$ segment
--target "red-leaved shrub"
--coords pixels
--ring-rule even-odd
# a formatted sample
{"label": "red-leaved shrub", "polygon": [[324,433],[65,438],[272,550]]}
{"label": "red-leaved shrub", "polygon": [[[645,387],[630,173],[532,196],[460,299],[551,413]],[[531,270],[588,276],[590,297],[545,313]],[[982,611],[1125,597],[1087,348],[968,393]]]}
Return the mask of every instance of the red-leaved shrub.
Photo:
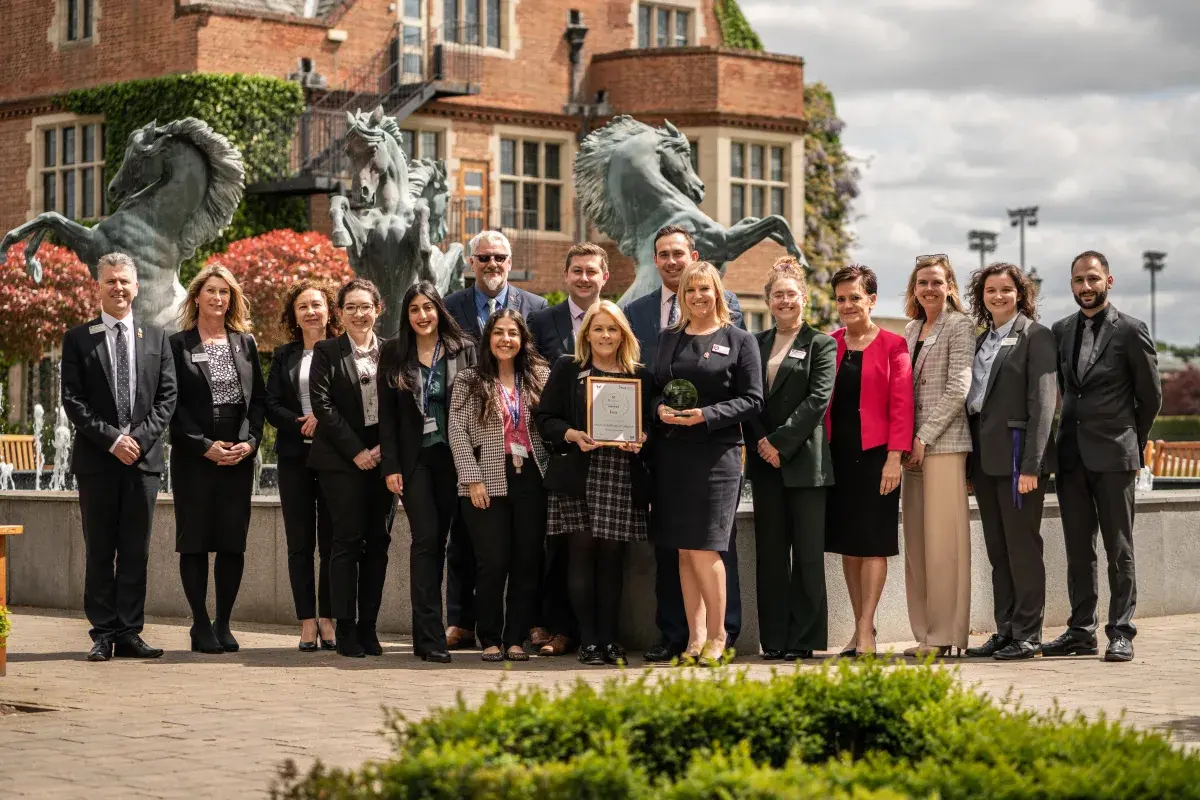
{"label": "red-leaved shrub", "polygon": [[89,270],[70,249],[45,243],[39,247],[38,256],[43,266],[43,281],[38,285],[27,275],[25,267],[24,242],[11,246],[0,268],[0,352],[11,360],[39,360],[53,346],[59,344],[66,331],[97,316],[99,307],[97,284],[91,279]]}
{"label": "red-leaved shrub", "polygon": [[1179,415],[1200,415],[1200,368],[1193,364],[1163,379],[1163,398],[1161,414],[1174,416]]}

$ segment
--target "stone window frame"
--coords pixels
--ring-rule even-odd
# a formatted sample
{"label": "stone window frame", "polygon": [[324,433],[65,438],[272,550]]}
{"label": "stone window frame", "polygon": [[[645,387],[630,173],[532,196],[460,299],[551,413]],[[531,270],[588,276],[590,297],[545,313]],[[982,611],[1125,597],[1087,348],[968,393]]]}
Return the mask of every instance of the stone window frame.
{"label": "stone window frame", "polygon": [[[730,140],[729,155],[730,168],[724,177],[728,185],[730,224],[734,224],[746,217],[764,217],[770,215],[779,215],[789,219],[789,196],[791,188],[791,176],[788,171],[791,160],[790,146],[782,143],[755,139],[748,137],[739,137]],[[761,177],[754,176],[753,157],[756,150],[761,153]],[[762,190],[762,208],[755,207],[755,190]],[[779,172],[775,170],[775,155],[779,155]],[[740,196],[741,215],[736,198]]]}
{"label": "stone window frame", "polygon": [[[101,115],[82,116],[64,113],[34,119],[29,137],[31,157],[28,183],[32,206],[29,210],[30,219],[45,211],[53,210],[75,220],[98,219],[108,214],[105,175],[106,119]],[[92,213],[85,215],[86,174],[90,169],[92,178]],[[66,164],[64,142],[66,138],[64,131],[72,131],[74,162]],[[54,175],[54,208],[47,208],[45,177]],[[86,129],[93,125],[92,160],[84,160]],[[64,176],[70,174],[74,197],[73,207],[68,209],[66,203],[69,193],[65,189]],[[47,133],[53,131],[54,136],[52,165],[47,163]]]}
{"label": "stone window frame", "polygon": [[[569,132],[560,132],[528,127],[498,125],[493,129],[490,148],[492,163],[490,172],[491,206],[497,215],[495,220],[503,230],[528,232],[541,239],[551,240],[574,241],[576,222],[574,215],[574,185],[571,171],[575,156],[575,137]],[[539,190],[537,227],[517,228],[505,224],[504,183],[517,183],[518,214],[523,212],[524,184],[559,186],[559,230],[547,230],[545,226],[545,190]],[[518,141],[515,169],[519,173],[523,172],[524,143],[537,143],[539,147],[539,177],[504,174],[502,143],[505,139]],[[559,179],[544,178],[545,144],[559,145]]]}
{"label": "stone window frame", "polygon": [[[427,158],[446,159],[446,148],[444,130],[409,124],[410,120],[406,120],[400,127],[402,138],[402,148],[409,159]],[[427,147],[432,138],[434,153],[427,152]]]}
{"label": "stone window frame", "polygon": [[[397,0],[397,19],[400,24],[399,35],[398,60],[401,74],[404,78],[415,77],[426,78],[428,70],[425,45],[429,34],[429,29],[426,23],[425,0]],[[408,60],[415,56],[418,60],[418,71],[412,73],[408,69]],[[409,43],[409,32],[414,29],[418,32],[419,40],[415,43]],[[415,16],[408,13],[410,5],[415,5],[417,13]]]}
{"label": "stone window frame", "polygon": [[[699,5],[694,3],[653,0],[646,2],[642,0],[636,0],[633,4],[634,33],[633,46],[637,49],[647,49],[695,46],[699,43],[701,30],[700,17],[702,10]],[[678,15],[681,13],[687,14],[686,33],[682,42],[678,39]],[[661,35],[660,24],[664,14],[667,20],[667,34],[664,40]],[[648,17],[649,25],[645,24],[644,16]]]}
{"label": "stone window frame", "polygon": [[57,0],[55,24],[57,31],[55,37],[60,45],[72,47],[93,45],[98,38],[96,33],[97,23],[100,17],[100,0]]}
{"label": "stone window frame", "polygon": [[[440,43],[447,48],[478,48],[486,56],[514,59],[519,45],[517,30],[515,7],[519,0],[434,0],[431,18],[431,30],[440,30]],[[467,24],[467,12],[472,5],[476,10],[476,17],[481,28],[477,42],[461,42],[447,38],[447,30],[460,28]],[[452,21],[445,13],[447,5],[453,3],[457,14]],[[499,23],[496,27],[488,24],[491,19],[498,19]]]}

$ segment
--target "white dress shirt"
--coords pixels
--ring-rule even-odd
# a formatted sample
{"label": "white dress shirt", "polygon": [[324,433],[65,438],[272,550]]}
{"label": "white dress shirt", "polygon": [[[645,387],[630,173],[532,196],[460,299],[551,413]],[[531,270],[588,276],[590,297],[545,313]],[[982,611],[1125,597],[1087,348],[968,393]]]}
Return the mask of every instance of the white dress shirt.
{"label": "white dress shirt", "polygon": [[661,287],[660,314],[660,329],[665,331],[668,327],[668,323],[670,315],[672,297],[673,299],[677,293],[669,289],[665,285]]}
{"label": "white dress shirt", "polygon": [[310,373],[312,360],[314,351],[306,349],[303,352],[301,361],[299,367],[299,382],[298,391],[302,414],[308,416],[312,414],[312,410],[310,394]]}
{"label": "white dress shirt", "polygon": [[[137,367],[135,355],[135,338],[137,330],[131,310],[123,319],[119,319],[105,312],[101,313],[101,320],[105,327],[105,334],[107,349],[109,355],[111,372],[114,388],[117,380],[116,347],[116,323],[121,322],[124,326],[125,342],[128,354],[129,370],[129,396],[131,413],[134,406],[136,395]],[[125,426],[120,432],[124,434],[129,433],[129,427]]]}

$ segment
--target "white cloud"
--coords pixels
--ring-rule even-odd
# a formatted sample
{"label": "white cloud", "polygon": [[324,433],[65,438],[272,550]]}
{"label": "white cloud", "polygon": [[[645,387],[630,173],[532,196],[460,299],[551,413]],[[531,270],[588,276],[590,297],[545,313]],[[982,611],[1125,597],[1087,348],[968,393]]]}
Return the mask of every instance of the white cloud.
{"label": "white cloud", "polygon": [[1036,265],[1044,279],[1042,315],[1050,320],[1074,310],[1066,278],[1071,257],[1087,248],[1107,253],[1117,281],[1112,297],[1118,306],[1149,321],[1149,277],[1141,268],[1142,250],[1167,251],[1167,270],[1158,277],[1158,337],[1180,343],[1195,343],[1200,335],[1192,310],[1200,304],[1200,114],[1200,4],[1114,0],[1010,0],[1006,3],[978,0],[743,0],[743,8],[770,50],[805,56],[807,79],[825,81],[835,93],[848,149],[865,163],[855,257],[881,273],[881,311],[895,314],[914,254],[946,251],[958,266],[961,280],[978,264],[978,254],[966,250],[966,231],[977,228],[999,232],[999,248],[990,258],[1019,261],[1018,233],[1009,226],[1005,208],[1039,204],[1040,224],[1026,233],[1027,265]]}

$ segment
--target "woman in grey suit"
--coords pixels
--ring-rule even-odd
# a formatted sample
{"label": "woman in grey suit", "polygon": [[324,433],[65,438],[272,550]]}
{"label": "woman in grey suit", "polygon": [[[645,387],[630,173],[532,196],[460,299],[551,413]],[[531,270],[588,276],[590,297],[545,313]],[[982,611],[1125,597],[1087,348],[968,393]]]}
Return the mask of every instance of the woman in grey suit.
{"label": "woman in grey suit", "polygon": [[970,474],[978,504],[992,573],[996,632],[984,645],[967,650],[969,656],[1013,660],[1031,658],[1039,652],[1045,600],[1045,575],[1040,527],[1047,477],[1055,468],[1050,436],[1057,399],[1056,371],[1057,349],[1052,331],[1036,322],[1036,292],[1030,279],[1014,264],[996,263],[974,273],[968,290],[975,320],[988,329],[977,338],[967,410],[973,444]]}
{"label": "woman in grey suit", "polygon": [[918,644],[905,655],[948,655],[951,647],[966,648],[969,632],[970,580],[969,518],[966,485],[966,458],[972,447],[964,406],[971,383],[971,367],[974,354],[974,325],[964,312],[953,268],[946,255],[918,256],[906,290],[906,312],[911,320],[904,333],[911,357],[915,404],[915,429],[910,453],[904,461],[902,496],[907,598],[911,628]]}

